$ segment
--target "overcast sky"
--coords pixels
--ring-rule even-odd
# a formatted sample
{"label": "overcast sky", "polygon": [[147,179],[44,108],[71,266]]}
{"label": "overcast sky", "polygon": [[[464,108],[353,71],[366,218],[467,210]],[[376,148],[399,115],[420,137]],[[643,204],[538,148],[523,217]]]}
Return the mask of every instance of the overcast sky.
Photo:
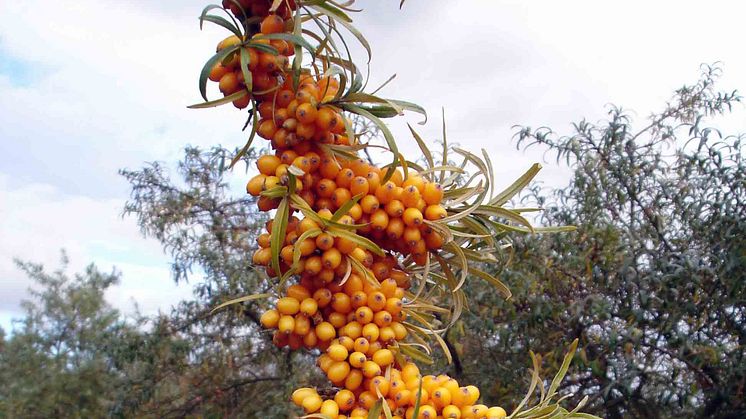
{"label": "overcast sky", "polygon": [[[7,330],[30,283],[11,261],[15,257],[57,268],[61,249],[66,249],[72,261],[71,273],[94,261],[102,270],[119,269],[124,280],[107,298],[127,313],[135,300],[146,314],[169,309],[171,303],[189,295],[191,285],[174,286],[169,274],[168,259],[154,240],[143,239],[133,219],[120,216],[129,193],[128,186],[117,174],[118,168],[138,168],[148,161],[177,162],[186,144],[208,147],[219,143],[231,147],[244,144],[243,116],[232,108],[195,111],[185,107],[200,100],[196,87],[199,68],[225,34],[217,29],[199,30],[196,18],[206,2],[193,0],[48,0],[0,1],[0,325]],[[445,107],[450,139],[469,149],[487,148],[495,164],[499,184],[506,185],[541,156],[540,150],[518,153],[511,141],[513,125],[549,126],[568,133],[571,121],[602,119],[610,102],[636,111],[640,124],[650,112],[661,109],[676,87],[696,81],[701,63],[723,62],[722,88],[746,90],[746,58],[743,53],[743,18],[746,7],[735,1],[668,1],[408,0],[400,12],[397,0],[358,0],[365,12],[355,16],[355,25],[365,34],[373,48],[371,87],[397,74],[381,95],[418,102],[430,112],[431,121],[419,129],[425,138],[440,139],[440,108]],[[403,124],[420,120],[414,116],[390,123],[405,154],[418,152]],[[549,186],[566,182],[568,171],[549,162],[538,178]],[[720,124],[731,131],[746,132],[743,108]],[[236,194],[241,194],[242,170],[235,175]]]}

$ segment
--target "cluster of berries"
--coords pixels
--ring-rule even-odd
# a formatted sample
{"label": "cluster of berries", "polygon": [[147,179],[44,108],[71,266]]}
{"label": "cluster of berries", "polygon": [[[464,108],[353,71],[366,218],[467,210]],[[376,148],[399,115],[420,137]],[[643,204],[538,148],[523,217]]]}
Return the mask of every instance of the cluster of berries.
{"label": "cluster of berries", "polygon": [[[251,37],[250,42],[255,46],[246,48],[248,52],[248,68],[251,75],[250,83],[246,79],[245,74],[241,68],[241,50],[237,49],[226,56],[222,61],[215,64],[212,68],[208,76],[210,80],[218,83],[218,87],[224,96],[229,96],[243,90],[247,90],[247,94],[233,101],[233,105],[237,108],[242,109],[248,106],[252,97],[259,101],[269,101],[274,97],[274,93],[283,81],[288,70],[289,57],[295,55],[295,48],[292,43],[282,39],[267,39],[262,36],[286,32],[292,27],[292,20],[285,20],[277,14],[269,14],[262,20],[257,33]],[[243,40],[234,34],[217,43],[216,52],[242,44]]]}
{"label": "cluster of berries", "polygon": [[[481,394],[476,386],[460,386],[456,380],[446,375],[435,376],[431,375],[422,376],[417,366],[413,363],[406,363],[400,367],[391,368],[386,375],[379,375],[365,379],[359,389],[352,390],[344,388],[336,392],[333,397],[323,398],[315,388],[300,388],[292,394],[292,401],[309,414],[319,413],[333,419],[366,419],[375,403],[382,397],[394,419],[433,419],[439,418],[462,419],[502,419],[506,417],[506,411],[500,407],[488,407],[477,402]],[[415,407],[419,403],[418,418],[414,418]]]}

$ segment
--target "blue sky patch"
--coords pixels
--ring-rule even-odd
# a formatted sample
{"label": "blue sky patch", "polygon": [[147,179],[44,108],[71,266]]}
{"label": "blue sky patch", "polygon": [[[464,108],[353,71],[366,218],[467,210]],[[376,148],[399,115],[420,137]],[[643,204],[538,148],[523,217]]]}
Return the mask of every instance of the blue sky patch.
{"label": "blue sky patch", "polygon": [[20,59],[11,55],[10,53],[3,49],[0,43],[0,75],[8,77],[13,84],[20,86],[29,86],[44,76],[48,71],[44,66],[38,63],[34,63]]}

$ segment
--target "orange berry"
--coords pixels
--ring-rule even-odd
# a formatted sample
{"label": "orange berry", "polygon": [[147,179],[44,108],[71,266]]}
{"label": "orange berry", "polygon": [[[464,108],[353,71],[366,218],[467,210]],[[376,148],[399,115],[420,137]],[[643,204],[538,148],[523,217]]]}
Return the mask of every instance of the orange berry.
{"label": "orange berry", "polygon": [[350,364],[345,361],[335,361],[329,368],[329,369],[326,373],[329,380],[336,384],[337,383],[344,382],[350,372]]}
{"label": "orange berry", "polygon": [[415,185],[411,185],[404,188],[402,194],[401,200],[406,207],[416,207],[419,200],[421,196],[419,191]]}
{"label": "orange berry", "polygon": [[383,293],[379,291],[376,291],[368,295],[368,306],[375,312],[381,311],[385,307],[387,299]]}
{"label": "orange berry", "polygon": [[382,209],[378,209],[371,214],[370,219],[371,227],[375,230],[381,231],[385,230],[388,225],[389,221],[389,216],[386,211]]}
{"label": "orange berry", "polygon": [[394,361],[394,355],[390,350],[386,349],[380,349],[373,354],[372,358],[373,362],[374,362],[383,368],[393,363]]}
{"label": "orange berry", "polygon": [[335,241],[333,237],[327,233],[322,233],[315,238],[316,247],[324,251],[331,249],[334,245]]}
{"label": "orange berry", "polygon": [[234,94],[239,88],[239,81],[234,72],[227,72],[220,78],[219,83],[219,90],[226,95]]}
{"label": "orange berry", "polygon": [[348,350],[343,345],[339,344],[332,344],[326,351],[329,357],[335,361],[343,361],[347,359],[348,355]]}
{"label": "orange berry", "polygon": [[[261,137],[265,139],[272,139],[277,130],[277,127],[272,119],[260,120],[257,127],[257,134]],[[290,164],[292,161],[291,162],[285,164]]]}
{"label": "orange berry", "polygon": [[365,361],[362,368],[362,373],[365,377],[370,378],[380,375],[382,370],[380,366],[376,362],[372,361]]}
{"label": "orange berry", "polygon": [[396,186],[393,182],[389,181],[384,184],[379,186],[375,191],[375,195],[381,205],[385,205],[389,203],[393,199]]}
{"label": "orange berry", "polygon": [[362,331],[362,336],[366,338],[369,342],[373,342],[375,343],[378,339],[380,335],[380,330],[378,326],[374,323],[369,323],[364,325]]}
{"label": "orange berry", "polygon": [[363,212],[367,214],[370,214],[375,211],[379,208],[379,202],[375,195],[366,195],[359,201]]}
{"label": "orange berry", "polygon": [[285,24],[283,19],[279,16],[275,14],[270,14],[261,21],[260,28],[260,32],[263,34],[270,34],[283,32],[285,28]]}
{"label": "orange berry", "polygon": [[408,226],[412,227],[416,227],[420,226],[423,222],[423,216],[421,212],[416,208],[409,207],[405,210],[402,216],[404,223]]}
{"label": "orange berry", "polygon": [[278,321],[278,328],[279,332],[285,334],[289,334],[293,332],[295,328],[295,320],[293,316],[289,315],[282,315]]}
{"label": "orange berry", "polygon": [[346,294],[339,292],[334,294],[331,305],[334,310],[339,313],[346,314],[352,312],[352,307],[350,297]]}
{"label": "orange berry", "polygon": [[327,322],[321,322],[316,326],[315,331],[318,338],[322,341],[328,341],[332,339],[336,336],[336,331],[334,327],[331,323]]}
{"label": "orange berry", "polygon": [[[393,320],[392,315],[388,312],[384,310],[379,312],[375,314],[373,320],[375,324],[381,328],[389,326]],[[388,338],[384,340],[389,340]]]}
{"label": "orange berry", "polygon": [[277,327],[280,317],[278,310],[270,309],[263,313],[260,319],[260,323],[266,328],[273,328]]}
{"label": "orange berry", "polygon": [[334,400],[341,411],[347,411],[351,410],[354,406],[356,401],[355,395],[351,391],[346,389],[342,389],[334,396]]}
{"label": "orange berry", "polygon": [[404,223],[401,218],[391,218],[386,228],[386,234],[389,239],[394,241],[399,239],[402,237],[404,230]]}
{"label": "orange berry", "polygon": [[249,104],[251,99],[251,95],[247,92],[248,93],[232,101],[233,104],[235,108],[242,109],[247,108]]}
{"label": "orange berry", "polygon": [[369,382],[368,390],[373,394],[377,395],[380,393],[381,396],[387,396],[390,388],[390,382],[383,376],[374,376]]}
{"label": "orange berry", "polygon": [[297,313],[300,308],[300,304],[298,300],[292,297],[283,297],[278,300],[277,305],[277,309],[281,314],[288,315],[293,315]]}
{"label": "orange berry", "polygon": [[426,207],[425,214],[425,218],[432,221],[435,220],[439,220],[447,216],[447,212],[445,208],[441,205],[430,205]]}
{"label": "orange berry", "polygon": [[364,364],[367,360],[367,357],[364,352],[355,351],[349,355],[349,362],[354,368],[358,368],[358,369],[362,368]]}
{"label": "orange berry", "polygon": [[444,196],[444,192],[442,186],[438,183],[433,182],[425,184],[422,193],[422,197],[427,205],[435,205],[440,204]]}
{"label": "orange berry", "polygon": [[318,114],[318,110],[313,104],[309,103],[301,103],[296,110],[295,115],[299,122],[303,124],[311,124],[315,122],[317,118]]}
{"label": "orange berry", "polygon": [[256,160],[256,165],[260,173],[269,176],[274,175],[277,168],[281,163],[280,159],[274,155],[262,155]]}
{"label": "orange berry", "polygon": [[327,288],[322,288],[315,291],[313,295],[314,300],[318,302],[318,307],[323,308],[327,306],[331,302],[332,294]]}
{"label": "orange berry", "polygon": [[363,381],[364,376],[362,371],[358,369],[352,369],[345,380],[344,385],[345,388],[351,391],[355,391],[359,388]]}
{"label": "orange berry", "polygon": [[312,316],[317,313],[318,308],[318,304],[316,300],[309,297],[301,301],[300,308],[301,313],[307,316]]}
{"label": "orange berry", "polygon": [[319,410],[319,414],[325,415],[325,417],[336,418],[339,414],[340,408],[334,400],[324,400]]}
{"label": "orange berry", "polygon": [[401,201],[397,200],[392,200],[385,205],[385,210],[387,214],[391,217],[400,217],[403,215],[405,207]]}
{"label": "orange berry", "polygon": [[355,312],[355,318],[359,323],[364,325],[369,323],[373,321],[374,315],[373,311],[368,306],[363,306],[358,308]]}

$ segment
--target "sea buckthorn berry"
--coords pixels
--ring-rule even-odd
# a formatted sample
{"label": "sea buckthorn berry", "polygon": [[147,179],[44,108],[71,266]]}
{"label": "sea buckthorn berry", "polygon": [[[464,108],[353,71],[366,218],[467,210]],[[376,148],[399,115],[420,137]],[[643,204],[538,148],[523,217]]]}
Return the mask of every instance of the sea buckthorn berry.
{"label": "sea buckthorn berry", "polygon": [[334,245],[335,242],[334,237],[326,233],[322,233],[315,239],[316,247],[321,250],[324,251],[331,249]]}
{"label": "sea buckthorn berry", "polygon": [[385,311],[389,313],[393,316],[397,314],[402,311],[403,305],[402,300],[396,297],[391,297],[386,300]]}
{"label": "sea buckthorn berry", "polygon": [[279,332],[284,334],[288,334],[292,333],[295,327],[295,320],[293,316],[289,315],[282,315],[278,321],[278,328]]}
{"label": "sea buckthorn berry", "polygon": [[405,208],[402,202],[395,199],[388,202],[384,207],[387,214],[391,217],[400,217],[403,215]]}
{"label": "sea buckthorn berry", "polygon": [[393,398],[394,401],[398,407],[404,407],[409,405],[411,397],[411,392],[404,388],[402,389],[398,389]]}
{"label": "sea buckthorn berry", "polygon": [[272,155],[262,155],[256,160],[256,165],[260,173],[269,176],[274,175],[277,168],[281,163],[280,159],[276,156]]}
{"label": "sea buckthorn berry", "polygon": [[317,325],[315,329],[316,334],[320,341],[328,341],[332,339],[336,336],[336,331],[334,327],[331,323],[327,322],[322,322]]}
{"label": "sea buckthorn berry", "polygon": [[269,248],[271,243],[270,240],[270,235],[267,233],[261,233],[257,238],[257,244],[262,248]]}
{"label": "sea buckthorn berry", "polygon": [[311,124],[315,122],[317,118],[318,114],[318,110],[313,104],[309,103],[301,103],[296,110],[295,115],[299,122],[303,124]]}
{"label": "sea buckthorn berry", "polygon": [[295,326],[292,333],[302,336],[306,335],[311,329],[311,323],[309,318],[300,313],[297,313],[294,318],[295,322]]}
{"label": "sea buckthorn berry", "polygon": [[350,321],[343,327],[344,333],[346,336],[354,340],[358,339],[362,334],[362,330],[363,326],[359,322],[355,321]]}
{"label": "sea buckthorn berry", "polygon": [[308,349],[311,349],[316,347],[318,343],[318,339],[316,335],[314,330],[312,328],[303,338],[303,342],[304,346]]}
{"label": "sea buckthorn berry", "polygon": [[283,32],[285,28],[285,24],[283,19],[279,16],[275,14],[270,14],[261,21],[260,28],[260,32],[263,34],[270,34]]}
{"label": "sea buckthorn berry", "polygon": [[331,302],[332,294],[328,289],[322,288],[315,291],[313,295],[314,300],[316,300],[319,308],[323,308],[327,306]]}
{"label": "sea buckthorn berry", "polygon": [[432,392],[431,399],[440,410],[451,403],[451,393],[446,388],[442,387],[438,387]]}
{"label": "sea buckthorn berry", "polygon": [[379,209],[371,214],[370,218],[370,222],[373,230],[384,231],[388,225],[389,221],[389,217],[387,213],[383,209]]}
{"label": "sea buckthorn berry", "polygon": [[363,392],[358,396],[358,402],[363,408],[367,409],[371,409],[378,399],[377,395],[367,390]]}
{"label": "sea buckthorn berry", "polygon": [[331,198],[332,202],[336,208],[342,207],[341,206],[352,198],[351,194],[349,189],[341,187],[337,187],[339,188],[335,189]]}
{"label": "sea buckthorn berry", "polygon": [[303,400],[307,397],[313,395],[318,395],[317,391],[314,388],[307,387],[303,388],[296,389],[292,394],[291,399],[295,405],[301,406]]}
{"label": "sea buckthorn berry", "polygon": [[443,198],[444,194],[443,190],[442,185],[433,182],[425,184],[422,193],[422,197],[427,205],[435,205],[440,204]]}
{"label": "sea buckthorn berry", "polygon": [[238,78],[234,72],[227,72],[220,78],[219,85],[219,90],[227,96],[234,93],[238,91],[240,87]]}
{"label": "sea buckthorn berry", "polygon": [[367,353],[370,347],[370,343],[367,339],[363,337],[360,337],[355,340],[354,347],[354,351],[357,352],[363,353]]}
{"label": "sea buckthorn berry", "polygon": [[462,416],[461,410],[460,408],[456,406],[451,404],[452,405],[445,406],[442,410],[442,415],[444,419],[460,419]]}
{"label": "sea buckthorn berry", "polygon": [[223,76],[231,71],[230,69],[224,66],[220,63],[217,63],[211,70],[209,74],[209,79],[214,82],[218,82]]}
{"label": "sea buckthorn berry", "polygon": [[340,336],[340,337],[336,339],[339,344],[345,347],[348,351],[348,352],[353,350],[354,346],[354,341],[352,338],[345,336]]}
{"label": "sea buckthorn berry", "polygon": [[370,342],[374,342],[378,340],[380,333],[379,327],[374,323],[369,323],[363,326],[362,335],[364,337]]}
{"label": "sea buckthorn berry", "polygon": [[[268,140],[272,139],[278,128],[272,119],[261,120],[258,124],[257,129],[257,134],[261,137]],[[291,162],[283,162],[288,164]]]}
{"label": "sea buckthorn berry", "polygon": [[391,327],[387,326],[378,326],[380,327],[379,332],[380,334],[378,339],[384,342],[389,342],[393,340],[395,340],[395,333]]}
{"label": "sea buckthorn berry", "polygon": [[355,318],[360,324],[365,325],[373,321],[374,317],[373,311],[368,306],[362,306],[357,309],[355,313]]}
{"label": "sea buckthorn berry", "polygon": [[282,314],[289,315],[293,315],[297,313],[300,308],[300,304],[298,300],[294,298],[290,297],[283,297],[278,300],[277,305],[277,310]]}
{"label": "sea buckthorn berry", "polygon": [[399,218],[390,218],[389,222],[386,228],[386,235],[390,240],[394,241],[399,239],[402,237],[404,230],[404,222]]}
{"label": "sea buckthorn berry", "polygon": [[436,409],[432,406],[426,404],[421,406],[417,419],[434,419],[438,417]]}
{"label": "sea buckthorn berry", "polygon": [[339,171],[336,176],[335,180],[338,187],[343,188],[349,188],[355,176],[353,171],[348,168],[344,168]]}
{"label": "sea buckthorn berry", "polygon": [[394,355],[390,350],[386,349],[380,349],[373,354],[372,358],[373,362],[374,362],[383,368],[393,363],[394,361]]}
{"label": "sea buckthorn berry", "polygon": [[298,137],[303,140],[311,140],[315,134],[316,130],[315,125],[311,124],[306,124],[301,123],[297,127],[295,132]]}
{"label": "sea buckthorn berry", "polygon": [[327,354],[335,361],[343,361],[347,359],[348,355],[348,350],[343,345],[339,344],[331,344],[327,350]]}
{"label": "sea buckthorn berry", "polygon": [[364,363],[367,361],[367,357],[364,352],[355,351],[349,355],[349,363],[350,363],[352,367],[357,368],[359,369],[363,367]]}
{"label": "sea buckthorn berry", "polygon": [[362,383],[364,376],[362,371],[358,369],[353,369],[355,370],[351,370],[344,382],[344,387],[349,390],[354,391],[358,389]]}
{"label": "sea buckthorn berry", "polygon": [[[389,326],[393,320],[392,316],[389,312],[385,311],[380,311],[375,314],[373,320],[375,324],[381,328]],[[383,340],[387,341],[391,338]]]}
{"label": "sea buckthorn berry", "polygon": [[280,316],[279,311],[271,309],[263,313],[260,319],[260,323],[266,328],[275,328],[279,322]]}
{"label": "sea buckthorn berry", "polygon": [[480,394],[478,387],[471,385],[469,385],[465,387],[465,388],[468,395],[465,399],[465,404],[468,405],[472,405],[478,401]]}
{"label": "sea buckthorn berry", "polygon": [[384,184],[379,186],[375,191],[375,195],[381,205],[385,205],[389,203],[394,197],[395,190],[396,186],[393,182],[389,181]]}
{"label": "sea buckthorn berry", "polygon": [[340,411],[347,411],[351,410],[354,406],[356,401],[355,395],[351,391],[346,389],[341,389],[343,390],[338,391],[334,397],[334,400],[339,408]]}
{"label": "sea buckthorn berry", "polygon": [[363,212],[366,214],[370,214],[374,212],[378,209],[380,205],[378,199],[373,195],[366,195],[359,201]]}
{"label": "sea buckthorn berry", "polygon": [[402,194],[401,199],[403,204],[407,207],[416,207],[419,200],[421,196],[419,191],[413,184],[404,188]]}
{"label": "sea buckthorn berry", "polygon": [[[355,273],[351,273],[348,278],[346,282],[344,283],[343,288],[344,292],[352,297],[356,293],[363,290],[363,281],[361,277]],[[367,293],[364,300],[367,301]]]}
{"label": "sea buckthorn berry", "polygon": [[299,284],[296,284],[289,286],[286,292],[286,296],[294,299],[298,301],[301,301],[307,298],[312,297],[310,291],[305,287]]}
{"label": "sea buckthorn berry", "polygon": [[363,365],[362,372],[365,377],[370,378],[380,375],[382,370],[380,365],[373,361],[365,361]]}
{"label": "sea buckthorn berry", "polygon": [[324,268],[329,269],[335,269],[340,265],[342,258],[341,252],[335,248],[331,248],[327,250],[322,254],[322,261]]}
{"label": "sea buckthorn berry", "polygon": [[[386,279],[382,279],[379,291],[387,298],[393,297],[397,289],[398,285],[394,279],[388,277],[391,271],[386,264],[381,262],[380,265],[383,265],[385,268],[385,274],[383,277]],[[376,266],[380,264],[374,264],[374,270],[375,272]]]}
{"label": "sea buckthorn berry", "polygon": [[335,361],[329,368],[327,372],[327,376],[334,384],[344,382],[350,372],[350,364],[345,361]]}
{"label": "sea buckthorn berry", "polygon": [[317,313],[318,308],[318,304],[316,300],[312,298],[308,297],[301,302],[300,307],[300,312],[306,316],[312,316]]}
{"label": "sea buckthorn berry", "polygon": [[506,417],[507,416],[507,412],[501,407],[490,407],[485,413],[485,415],[486,419],[502,419]]}
{"label": "sea buckthorn berry", "polygon": [[404,222],[407,226],[414,227],[419,227],[423,222],[423,214],[416,208],[407,208],[404,212],[402,216]]}
{"label": "sea buckthorn berry", "polygon": [[370,379],[368,389],[371,393],[371,394],[378,395],[379,392],[381,396],[387,396],[390,388],[390,382],[383,376],[376,376]]}
{"label": "sea buckthorn berry", "polygon": [[369,191],[369,186],[368,181],[365,177],[361,176],[356,176],[351,182],[350,191],[353,196],[362,195],[367,195]]}
{"label": "sea buckthorn berry", "polygon": [[442,219],[447,216],[447,212],[445,208],[441,205],[428,205],[425,210],[425,219],[433,221]]}
{"label": "sea buckthorn berry", "polygon": [[352,312],[352,307],[350,298],[347,294],[340,292],[334,294],[331,305],[334,310],[339,313],[346,314]]}
{"label": "sea buckthorn berry", "polygon": [[328,417],[332,418],[336,418],[339,414],[340,409],[337,403],[333,400],[325,400],[322,404],[320,408],[319,413]]}
{"label": "sea buckthorn berry", "polygon": [[333,196],[334,192],[337,188],[336,183],[331,179],[324,179],[319,180],[315,186],[315,190],[319,197],[326,198],[330,198]]}
{"label": "sea buckthorn berry", "polygon": [[260,248],[253,254],[252,258],[252,262],[257,265],[267,266],[271,258],[271,250],[268,248]]}
{"label": "sea buckthorn berry", "polygon": [[488,409],[488,407],[482,404],[477,404],[479,405],[474,405],[469,409],[473,418],[484,418],[486,413]]}
{"label": "sea buckthorn berry", "polygon": [[375,313],[381,310],[385,307],[387,298],[381,291],[376,291],[368,295],[368,305]]}
{"label": "sea buckthorn berry", "polygon": [[322,398],[317,394],[312,394],[303,399],[302,406],[306,413],[311,414],[309,413],[314,413],[318,411],[323,403]]}
{"label": "sea buckthorn berry", "polygon": [[320,256],[313,255],[315,256],[308,257],[305,261],[304,266],[304,273],[311,275],[316,275],[320,273],[323,267],[322,261]]}
{"label": "sea buckthorn berry", "polygon": [[318,128],[325,131],[329,131],[336,127],[337,125],[342,123],[337,112],[330,108],[325,106],[320,108],[317,113],[316,124]]}
{"label": "sea buckthorn berry", "polygon": [[346,312],[345,314],[334,311],[328,315],[328,322],[336,329],[340,329],[345,326],[348,322],[347,323]]}

